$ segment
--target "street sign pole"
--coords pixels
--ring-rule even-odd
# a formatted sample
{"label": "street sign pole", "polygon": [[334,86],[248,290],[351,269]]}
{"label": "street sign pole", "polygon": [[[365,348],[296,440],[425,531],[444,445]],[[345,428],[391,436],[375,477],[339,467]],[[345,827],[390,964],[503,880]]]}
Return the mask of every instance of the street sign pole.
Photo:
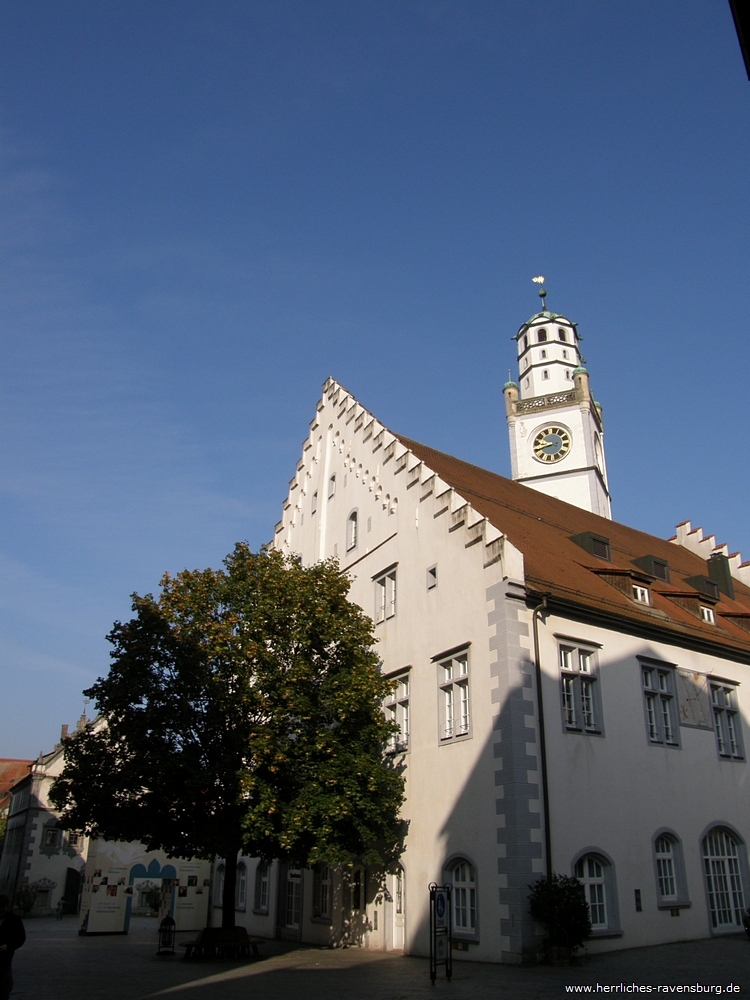
{"label": "street sign pole", "polygon": [[452,976],[452,885],[448,884],[440,886],[432,882],[429,887],[430,897],[430,977],[432,984],[436,982],[438,966],[445,965],[446,980],[450,981]]}

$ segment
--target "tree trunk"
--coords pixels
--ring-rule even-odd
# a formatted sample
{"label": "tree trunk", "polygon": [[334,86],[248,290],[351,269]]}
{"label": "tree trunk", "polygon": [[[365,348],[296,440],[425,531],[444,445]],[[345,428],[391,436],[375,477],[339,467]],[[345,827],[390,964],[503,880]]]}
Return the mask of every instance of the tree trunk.
{"label": "tree trunk", "polygon": [[225,862],[222,909],[222,929],[235,928],[235,904],[238,856],[239,850],[230,853]]}

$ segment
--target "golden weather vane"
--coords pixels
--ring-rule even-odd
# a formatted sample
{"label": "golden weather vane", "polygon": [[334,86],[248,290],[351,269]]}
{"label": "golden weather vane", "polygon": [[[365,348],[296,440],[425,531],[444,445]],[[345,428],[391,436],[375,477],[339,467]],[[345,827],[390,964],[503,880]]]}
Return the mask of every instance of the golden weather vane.
{"label": "golden weather vane", "polygon": [[543,286],[540,288],[539,295],[542,298],[543,310],[546,309],[546,305],[545,301],[547,293],[544,287],[545,277],[540,275],[532,278],[532,281],[537,284]]}

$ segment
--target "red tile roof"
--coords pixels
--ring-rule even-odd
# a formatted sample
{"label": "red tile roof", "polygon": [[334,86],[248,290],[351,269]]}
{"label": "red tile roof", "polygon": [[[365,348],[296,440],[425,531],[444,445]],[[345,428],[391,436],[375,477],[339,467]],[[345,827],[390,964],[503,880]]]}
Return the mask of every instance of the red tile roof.
{"label": "red tile roof", "polygon": [[31,766],[34,762],[30,760],[10,759],[0,758],[0,812],[8,805],[10,797],[10,789],[19,781],[28,774]]}
{"label": "red tile roof", "polygon": [[[594,514],[409,439],[396,435],[407,448],[493,524],[524,554],[526,589],[534,595],[548,595],[551,609],[596,620],[618,630],[628,630],[750,663],[750,633],[736,621],[750,622],[750,589],[734,578],[735,600],[722,594],[716,603],[685,582],[690,577],[709,576],[706,561],[683,547]],[[670,583],[655,579],[649,581],[652,605],[639,604],[615,584],[606,579],[608,568],[610,581],[627,579],[623,571],[644,575],[633,560],[649,555],[669,563]],[[588,531],[610,539],[611,564],[591,555],[570,538]],[[714,608],[716,625],[705,622],[698,617],[700,604]]]}

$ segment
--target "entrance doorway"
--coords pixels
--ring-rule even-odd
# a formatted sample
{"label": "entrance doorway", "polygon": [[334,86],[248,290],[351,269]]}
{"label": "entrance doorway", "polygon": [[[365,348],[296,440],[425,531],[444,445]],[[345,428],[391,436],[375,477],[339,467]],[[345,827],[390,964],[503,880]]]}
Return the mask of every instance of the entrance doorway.
{"label": "entrance doorway", "polygon": [[281,863],[279,874],[277,921],[277,934],[282,940],[301,941],[303,902],[303,873],[301,869],[288,867]]}
{"label": "entrance doorway", "polygon": [[392,883],[390,888],[392,916],[391,950],[403,950],[405,946],[405,882],[403,869],[399,866],[397,871],[388,877]]}

